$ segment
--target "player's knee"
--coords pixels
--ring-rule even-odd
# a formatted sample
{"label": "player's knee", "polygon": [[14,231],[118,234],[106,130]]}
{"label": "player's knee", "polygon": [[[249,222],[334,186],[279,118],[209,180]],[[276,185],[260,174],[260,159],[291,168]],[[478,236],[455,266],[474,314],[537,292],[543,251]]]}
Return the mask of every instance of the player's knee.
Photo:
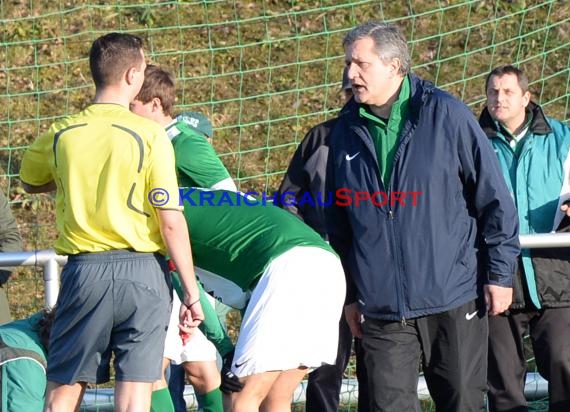
{"label": "player's knee", "polygon": [[215,363],[216,362],[185,362],[183,365],[188,379],[195,390],[201,393],[207,393],[219,387],[221,383],[220,375]]}

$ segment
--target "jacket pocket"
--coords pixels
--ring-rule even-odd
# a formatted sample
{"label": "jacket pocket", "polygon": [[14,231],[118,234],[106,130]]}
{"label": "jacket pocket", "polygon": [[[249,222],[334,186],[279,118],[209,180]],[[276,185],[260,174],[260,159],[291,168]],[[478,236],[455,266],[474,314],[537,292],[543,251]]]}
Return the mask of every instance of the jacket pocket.
{"label": "jacket pocket", "polygon": [[561,248],[555,248],[533,249],[531,252],[532,260],[535,273],[535,277],[538,294],[542,304],[546,307],[558,307],[561,303],[570,304],[570,248],[565,247]]}

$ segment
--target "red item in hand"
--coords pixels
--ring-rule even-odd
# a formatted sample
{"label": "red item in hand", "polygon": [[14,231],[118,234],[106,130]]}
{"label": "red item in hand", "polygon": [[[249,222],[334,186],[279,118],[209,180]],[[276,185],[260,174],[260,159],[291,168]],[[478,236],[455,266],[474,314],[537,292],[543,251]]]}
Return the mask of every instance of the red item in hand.
{"label": "red item in hand", "polygon": [[190,334],[182,331],[180,331],[179,334],[182,340],[184,347],[187,344],[190,339]]}
{"label": "red item in hand", "polygon": [[172,272],[176,271],[176,267],[174,261],[172,259],[168,259],[167,261],[168,269],[171,273]]}

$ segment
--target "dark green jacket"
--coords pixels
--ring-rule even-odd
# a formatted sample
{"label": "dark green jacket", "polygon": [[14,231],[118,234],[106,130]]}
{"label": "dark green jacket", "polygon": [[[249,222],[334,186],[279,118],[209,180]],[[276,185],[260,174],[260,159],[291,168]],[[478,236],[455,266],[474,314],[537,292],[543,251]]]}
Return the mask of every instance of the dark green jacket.
{"label": "dark green jacket", "polygon": [[[9,204],[4,194],[0,190],[0,252],[15,252],[22,251],[22,239],[16,222],[11,212]],[[6,282],[10,276],[13,268],[0,268],[0,286]]]}

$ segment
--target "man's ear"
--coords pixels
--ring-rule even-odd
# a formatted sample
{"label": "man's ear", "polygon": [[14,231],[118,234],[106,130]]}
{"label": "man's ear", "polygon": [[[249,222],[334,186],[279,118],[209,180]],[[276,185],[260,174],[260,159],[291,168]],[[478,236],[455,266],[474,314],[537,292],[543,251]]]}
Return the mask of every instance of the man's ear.
{"label": "man's ear", "polygon": [[391,69],[391,73],[390,73],[392,77],[399,75],[400,72],[401,62],[399,58],[394,58],[390,61],[389,66]]}
{"label": "man's ear", "polygon": [[133,83],[133,81],[135,74],[137,70],[135,67],[130,67],[125,73],[125,80],[129,85]]}
{"label": "man's ear", "polygon": [[531,95],[530,91],[526,91],[523,95],[523,99],[522,104],[523,102],[523,107],[527,107],[530,101]]}
{"label": "man's ear", "polygon": [[152,102],[152,112],[157,111],[161,113],[163,113],[163,109],[161,100],[157,97],[154,97],[151,102]]}

